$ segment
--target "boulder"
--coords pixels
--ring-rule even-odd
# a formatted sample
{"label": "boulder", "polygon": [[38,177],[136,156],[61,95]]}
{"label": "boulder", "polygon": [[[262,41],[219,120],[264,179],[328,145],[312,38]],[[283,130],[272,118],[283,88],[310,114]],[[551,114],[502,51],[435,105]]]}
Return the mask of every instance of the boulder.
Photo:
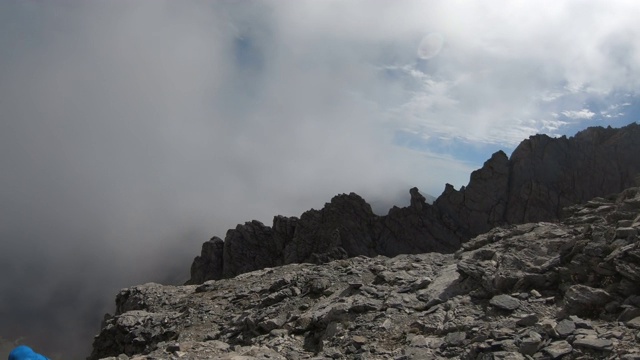
{"label": "boulder", "polygon": [[603,307],[612,300],[612,296],[605,290],[578,284],[570,286],[564,296],[565,309],[567,313],[580,316],[595,316],[602,312]]}

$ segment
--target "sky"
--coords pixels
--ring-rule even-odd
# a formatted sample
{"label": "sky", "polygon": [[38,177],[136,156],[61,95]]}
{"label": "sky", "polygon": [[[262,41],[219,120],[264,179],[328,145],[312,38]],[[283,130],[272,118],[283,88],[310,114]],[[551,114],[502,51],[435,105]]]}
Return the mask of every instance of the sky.
{"label": "sky", "polygon": [[104,313],[114,311],[114,297],[121,288],[145,282],[181,283],[188,279],[191,260],[199,253],[201,243],[253,218],[270,225],[273,215],[296,216],[311,208],[319,208],[338,193],[356,192],[369,201],[380,215],[393,205],[408,206],[408,189],[416,185],[424,193],[439,196],[446,184],[467,185],[470,173],[500,148],[510,154],[520,141],[537,133],[571,136],[588,126],[622,126],[640,119],[640,28],[637,24],[640,2],[574,0],[468,2],[460,0],[380,1],[198,1],[142,0],[136,1],[0,0],[0,298],[0,337],[28,343],[54,357],[85,358]]}

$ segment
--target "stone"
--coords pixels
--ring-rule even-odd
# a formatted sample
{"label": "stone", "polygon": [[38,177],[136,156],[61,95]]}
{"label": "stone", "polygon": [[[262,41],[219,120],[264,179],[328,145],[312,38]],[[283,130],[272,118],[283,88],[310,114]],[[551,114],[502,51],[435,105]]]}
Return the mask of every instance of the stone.
{"label": "stone", "polygon": [[593,337],[585,337],[577,339],[573,342],[573,347],[583,347],[603,351],[612,349],[613,343],[610,339],[601,339]]}
{"label": "stone", "polygon": [[566,292],[564,296],[565,310],[570,314],[592,316],[598,313],[603,306],[610,302],[612,298],[610,294],[604,290],[583,285],[572,285]]}
{"label": "stone", "polygon": [[520,353],[527,355],[531,355],[535,354],[538,350],[542,342],[542,337],[537,333],[531,330],[526,337],[522,339],[519,348]]}
{"label": "stone", "polygon": [[555,338],[559,336],[558,335],[556,331],[557,322],[555,320],[551,319],[543,319],[543,320],[536,324],[535,328],[539,333],[549,335],[547,336]]}
{"label": "stone", "polygon": [[410,341],[411,346],[422,347],[427,347],[428,345],[428,343],[426,339],[423,335],[415,335]]}
{"label": "stone", "polygon": [[547,354],[553,359],[558,359],[567,354],[569,354],[573,351],[573,347],[565,340],[560,340],[562,341],[557,341],[553,342],[548,346],[542,349],[543,352]]}
{"label": "stone", "polygon": [[359,348],[361,347],[367,343],[367,337],[357,335],[352,337],[352,343],[357,347],[355,348]]}
{"label": "stone", "polygon": [[565,319],[566,320],[562,320],[556,325],[555,330],[559,337],[564,338],[570,335],[575,331],[576,327],[575,323],[571,320]]}
{"label": "stone", "polygon": [[617,321],[622,322],[626,322],[640,316],[640,309],[634,306],[628,305],[623,305],[624,309],[620,314],[618,317]]}
{"label": "stone", "polygon": [[331,286],[331,282],[329,279],[325,278],[314,278],[310,279],[306,286],[307,293],[308,292],[312,294],[325,294],[327,291]]}
{"label": "stone", "polygon": [[638,234],[638,230],[635,228],[628,226],[630,227],[621,227],[616,229],[616,238],[620,239],[621,238],[627,238],[635,236]]}
{"label": "stone", "polygon": [[505,294],[500,295],[496,295],[490,300],[490,304],[500,309],[511,311],[518,309],[521,305],[519,300]]}
{"label": "stone", "polygon": [[640,316],[638,316],[626,322],[625,323],[626,326],[635,329],[640,329]]}
{"label": "stone", "polygon": [[492,359],[497,360],[525,360],[525,357],[520,354],[516,352],[508,351],[499,351],[491,353]]}
{"label": "stone", "polygon": [[166,351],[171,352],[175,352],[180,351],[180,344],[178,343],[172,343],[166,347]]}
{"label": "stone", "polygon": [[575,315],[570,315],[569,318],[572,322],[573,321],[576,326],[576,328],[581,329],[593,329],[593,328],[590,322],[579,317]]}
{"label": "stone", "polygon": [[539,321],[539,317],[535,314],[527,314],[521,318],[516,321],[517,326],[527,327],[532,326],[538,322]]}
{"label": "stone", "polygon": [[446,344],[453,346],[459,346],[463,344],[466,339],[467,336],[465,332],[453,332],[446,335],[444,340]]}

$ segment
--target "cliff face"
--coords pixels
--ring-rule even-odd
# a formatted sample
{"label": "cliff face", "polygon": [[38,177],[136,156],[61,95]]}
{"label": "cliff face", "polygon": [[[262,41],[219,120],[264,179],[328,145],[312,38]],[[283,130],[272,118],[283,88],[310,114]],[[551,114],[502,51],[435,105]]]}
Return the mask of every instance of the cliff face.
{"label": "cliff face", "polygon": [[470,183],[466,188],[456,191],[450,187],[437,199],[435,206],[462,228],[466,236],[475,236],[501,224],[516,224],[538,221],[549,221],[558,219],[562,207],[584,202],[594,197],[615,193],[635,184],[635,178],[640,172],[640,158],[636,155],[640,149],[640,126],[634,123],[620,129],[593,127],[580,132],[572,138],[551,138],[545,135],[532,136],[517,147],[509,160],[503,152],[495,153],[481,169],[472,173]]}
{"label": "cliff face", "polygon": [[[117,295],[115,315],[106,318],[101,333],[95,338],[92,359],[338,359],[639,359],[640,297],[640,188],[630,188],[621,193],[567,208],[563,212],[564,220],[558,223],[538,222],[496,228],[467,242],[454,254],[429,253],[388,257],[354,257],[321,264],[293,264],[241,274],[232,279],[212,280],[200,285],[170,286],[147,284],[124,289]],[[318,223],[338,221],[322,211],[308,214]],[[255,224],[243,235],[253,235],[267,230]],[[396,210],[415,216],[422,211],[412,207]],[[323,233],[334,246],[344,241]],[[287,226],[270,230],[282,235]]]}
{"label": "cliff face", "polygon": [[318,263],[361,255],[372,256],[380,255],[389,256],[430,252],[452,253],[469,239],[500,225],[557,220],[563,207],[584,202],[594,197],[618,192],[634,184],[640,168],[640,126],[634,123],[620,129],[593,127],[580,132],[571,138],[551,138],[545,135],[536,135],[522,142],[509,159],[502,150],[494,154],[480,169],[472,172],[469,185],[458,190],[447,184],[444,193],[430,206],[416,188],[410,190],[411,204],[404,208],[393,207],[386,216],[376,216],[368,204],[359,196],[353,193],[336,196],[320,210],[306,211],[300,218],[276,216],[271,227],[256,221],[248,222],[227,232],[224,242],[216,238],[204,244],[201,255],[196,258],[192,266],[190,284],[197,284],[210,279],[221,279],[264,268],[304,262]]}

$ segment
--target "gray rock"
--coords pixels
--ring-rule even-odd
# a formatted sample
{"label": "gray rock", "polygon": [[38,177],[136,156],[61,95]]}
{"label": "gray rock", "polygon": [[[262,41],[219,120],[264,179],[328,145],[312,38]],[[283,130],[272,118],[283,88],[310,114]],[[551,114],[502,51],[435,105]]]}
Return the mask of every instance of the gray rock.
{"label": "gray rock", "polygon": [[525,360],[524,356],[516,352],[508,351],[497,351],[490,354],[492,355],[492,359],[497,360]]}
{"label": "gray rock", "polygon": [[542,337],[537,333],[531,330],[528,335],[522,340],[519,349],[520,353],[527,355],[532,355],[536,353],[539,349],[541,345],[542,341]]}
{"label": "gray rock", "polygon": [[576,327],[575,323],[573,321],[565,319],[561,321],[556,325],[555,330],[559,337],[564,338],[570,335],[575,331]]}
{"label": "gray rock", "polygon": [[640,316],[638,316],[626,322],[625,323],[626,326],[635,329],[640,329]]}
{"label": "gray rock", "polygon": [[622,322],[626,322],[640,316],[640,309],[634,306],[629,305],[625,305],[623,310],[618,317],[617,321]]}
{"label": "gray rock", "polygon": [[535,314],[527,314],[521,318],[516,321],[517,326],[527,327],[532,326],[538,322],[539,321],[539,317]]}
{"label": "gray rock", "polygon": [[426,339],[423,335],[417,335],[413,337],[412,338],[410,341],[411,346],[422,347],[427,347],[428,345],[428,343]]}
{"label": "gray rock", "polygon": [[616,238],[626,238],[633,237],[637,235],[637,229],[632,227],[620,227],[615,230],[615,234]]}
{"label": "gray rock", "polygon": [[459,346],[463,344],[467,337],[467,334],[464,332],[453,332],[446,335],[444,340],[446,344],[450,345],[451,346]]}
{"label": "gray rock", "polygon": [[593,329],[593,328],[590,322],[579,317],[575,315],[570,315],[569,318],[572,322],[573,321],[576,326],[576,328],[581,329]]}
{"label": "gray rock", "polygon": [[521,304],[519,300],[505,294],[500,295],[496,295],[490,300],[490,304],[500,309],[511,311],[515,310],[519,308]]}
{"label": "gray rock", "polygon": [[608,350],[608,351],[612,350],[613,342],[607,339],[601,339],[594,337],[586,337],[577,339],[573,343],[573,347],[583,347],[603,351]]}
{"label": "gray rock", "polygon": [[600,312],[603,306],[610,302],[612,298],[610,294],[604,290],[582,285],[571,285],[564,295],[565,309],[569,314],[592,316]]}
{"label": "gray rock", "polygon": [[543,352],[547,354],[553,359],[558,359],[567,354],[570,354],[573,350],[573,348],[567,341],[564,340],[560,341],[556,341],[552,343],[548,346],[542,349]]}
{"label": "gray rock", "polygon": [[621,275],[634,282],[640,281],[640,267],[636,264],[620,260],[615,262],[615,268],[617,272]]}

